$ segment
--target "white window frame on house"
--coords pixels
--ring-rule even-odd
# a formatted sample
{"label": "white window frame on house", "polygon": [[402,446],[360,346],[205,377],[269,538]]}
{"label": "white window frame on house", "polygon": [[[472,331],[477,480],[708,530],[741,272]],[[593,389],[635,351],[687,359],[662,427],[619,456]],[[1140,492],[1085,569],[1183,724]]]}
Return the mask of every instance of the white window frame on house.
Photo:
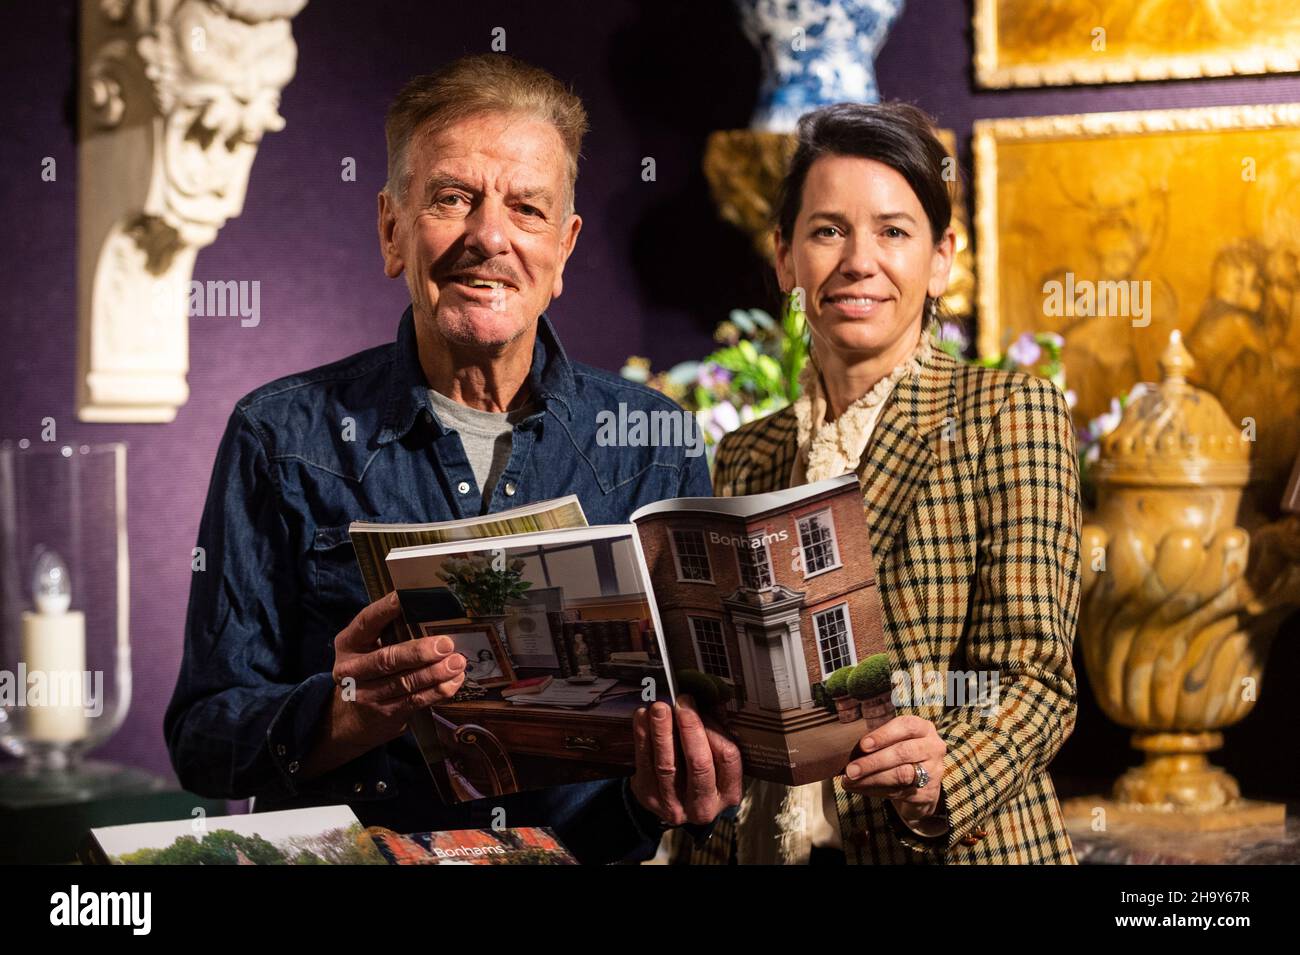
{"label": "white window frame on house", "polygon": [[[760,537],[760,547],[743,547],[739,545],[734,545],[738,574],[742,587],[757,592],[771,590],[775,583],[775,575],[771,560],[770,548],[767,542]],[[749,587],[746,580],[744,563],[741,556],[742,550],[755,554],[761,551],[763,563],[766,567],[767,582],[765,586],[756,588]]]}
{"label": "white window frame on house", "polygon": [[[669,528],[669,535],[670,549],[672,553],[678,582],[709,584],[713,584],[712,565],[708,547],[707,539],[703,531],[690,528]],[[678,549],[678,541],[677,537],[678,533],[699,535],[706,569],[708,573],[708,578],[683,576],[682,565]]]}
{"label": "white window frame on house", "polygon": [[[703,673],[715,675],[729,682],[733,682],[733,670],[725,638],[725,625],[721,618],[712,616],[688,615],[687,620],[690,631],[698,669]],[[718,641],[725,666],[726,673],[713,673],[706,668],[696,625],[701,621],[706,621],[716,624],[718,629]]]}
{"label": "white window frame on house", "polygon": [[[839,568],[842,566],[834,520],[831,516],[831,509],[827,509],[800,516],[796,521],[799,540],[800,556],[800,561],[805,580]],[[805,526],[818,518],[824,518],[829,532],[831,549],[833,556],[833,563],[812,572],[808,571],[806,552],[808,548],[805,542]]]}
{"label": "white window frame on house", "polygon": [[849,661],[846,665],[852,666],[857,664],[856,648],[853,636],[851,617],[847,602],[843,602],[823,609],[812,614],[813,629],[818,652],[818,664],[822,671],[823,682],[838,667],[827,670],[827,662],[820,625],[822,620],[829,614],[841,610],[845,627],[844,635],[847,645]]}

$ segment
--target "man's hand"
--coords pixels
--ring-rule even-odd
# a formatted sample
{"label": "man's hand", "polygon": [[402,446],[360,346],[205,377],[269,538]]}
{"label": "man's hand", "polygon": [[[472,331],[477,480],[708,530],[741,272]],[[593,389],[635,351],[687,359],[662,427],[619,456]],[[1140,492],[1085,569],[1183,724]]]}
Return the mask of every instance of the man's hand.
{"label": "man's hand", "polygon": [[454,641],[448,636],[427,637],[380,647],[380,635],[401,613],[396,592],[367,605],[335,639],[334,692],[328,719],[304,768],[304,779],[327,771],[403,734],[413,714],[431,705],[451,699],[463,684],[466,659],[454,650]]}
{"label": "man's hand", "polygon": [[741,798],[742,767],[739,749],[721,730],[704,722],[690,696],[678,696],[676,711],[677,734],[674,733],[674,710],[661,701],[637,710],[633,717],[636,769],[630,785],[631,791],[641,805],[672,826],[711,823],[727,806],[738,805]]}
{"label": "man's hand", "polygon": [[[913,715],[900,715],[872,731],[859,742],[861,756],[848,763],[842,785],[846,791],[890,799],[904,821],[912,825],[922,822],[939,808],[946,745],[932,722]],[[918,789],[915,785],[917,763],[924,766],[930,777],[926,787]]]}

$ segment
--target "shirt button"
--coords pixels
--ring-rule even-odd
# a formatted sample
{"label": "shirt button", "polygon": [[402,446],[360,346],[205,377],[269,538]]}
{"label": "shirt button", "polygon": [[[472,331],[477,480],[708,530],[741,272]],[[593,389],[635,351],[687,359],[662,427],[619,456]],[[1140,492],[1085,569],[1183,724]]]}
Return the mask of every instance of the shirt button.
{"label": "shirt button", "polygon": [[298,761],[294,760],[296,761],[291,761],[288,765],[288,770],[290,774],[296,773],[298,770],[300,765]]}
{"label": "shirt button", "polygon": [[375,786],[376,791],[378,794],[382,794],[386,792],[388,788],[387,784],[383,781],[378,781]]}
{"label": "shirt button", "polygon": [[458,492],[463,495],[469,493],[470,489],[469,483],[465,481],[461,481],[457,486]]}
{"label": "shirt button", "polygon": [[356,782],[353,786],[353,792],[358,794],[362,792],[364,788],[363,784],[360,782]]}
{"label": "shirt button", "polygon": [[517,489],[516,484],[512,481],[507,481],[504,488],[506,496],[514,496]]}
{"label": "shirt button", "polygon": [[285,745],[279,744],[276,748],[276,754],[281,757],[285,756],[287,751]]}

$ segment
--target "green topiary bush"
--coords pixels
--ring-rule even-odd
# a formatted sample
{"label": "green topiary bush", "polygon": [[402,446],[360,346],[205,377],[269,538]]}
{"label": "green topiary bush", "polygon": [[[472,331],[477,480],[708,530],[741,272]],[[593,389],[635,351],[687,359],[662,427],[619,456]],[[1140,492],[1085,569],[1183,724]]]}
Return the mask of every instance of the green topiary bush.
{"label": "green topiary bush", "polygon": [[826,692],[833,698],[843,697],[849,694],[849,680],[854,670],[853,666],[844,666],[834,671],[825,681]]}
{"label": "green topiary bush", "polygon": [[692,695],[699,709],[708,709],[731,699],[733,695],[731,687],[719,678],[695,669],[676,670],[675,679],[678,695]]}
{"label": "green topiary bush", "polygon": [[716,675],[711,675],[710,678],[714,683],[718,694],[718,702],[724,704],[729,702],[734,698],[735,694],[732,685]]}
{"label": "green topiary bush", "polygon": [[848,678],[848,692],[856,699],[863,700],[889,690],[891,684],[889,659],[886,653],[879,653],[868,657],[856,665]]}

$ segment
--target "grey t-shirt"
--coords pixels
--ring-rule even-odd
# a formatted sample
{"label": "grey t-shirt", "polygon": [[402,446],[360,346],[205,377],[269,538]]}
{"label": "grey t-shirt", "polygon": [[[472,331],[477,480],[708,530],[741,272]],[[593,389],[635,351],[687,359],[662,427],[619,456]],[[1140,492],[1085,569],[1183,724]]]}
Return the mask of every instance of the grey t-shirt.
{"label": "grey t-shirt", "polygon": [[510,412],[500,413],[483,411],[463,405],[433,389],[429,389],[430,400],[434,411],[445,426],[458,432],[473,474],[487,506],[501,474],[508,462],[512,447],[513,425],[533,411],[529,405]]}

